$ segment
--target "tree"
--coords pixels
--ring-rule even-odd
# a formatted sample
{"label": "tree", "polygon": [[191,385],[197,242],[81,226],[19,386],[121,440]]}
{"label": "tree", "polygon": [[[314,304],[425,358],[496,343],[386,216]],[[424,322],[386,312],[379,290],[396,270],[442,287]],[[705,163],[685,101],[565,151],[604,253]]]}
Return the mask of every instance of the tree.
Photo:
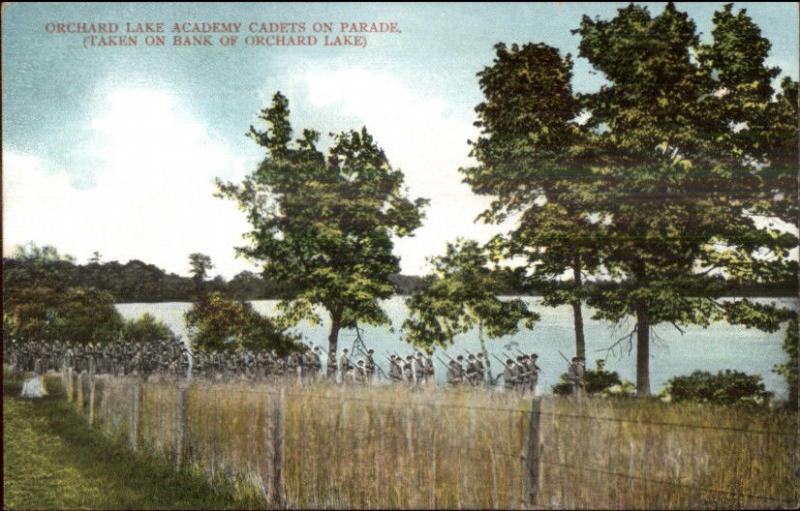
{"label": "tree", "polygon": [[[602,226],[593,216],[592,171],[584,162],[587,151],[585,130],[578,120],[581,106],[572,89],[572,61],[569,54],[562,58],[557,49],[541,44],[512,45],[510,49],[503,43],[495,45],[496,56],[493,64],[478,73],[480,87],[486,99],[475,108],[481,135],[471,146],[471,155],[479,162],[478,166],[460,169],[475,193],[492,196],[495,200],[478,218],[491,223],[501,223],[513,216],[518,221],[508,237],[498,236],[491,246],[506,257],[521,257],[528,263],[516,270],[521,289],[535,288],[542,293],[543,303],[550,306],[570,304],[573,308],[576,356],[586,357],[581,300],[585,297],[584,274],[595,270],[598,265],[597,242]],[[561,280],[565,273],[572,277],[571,285],[565,285]]]}
{"label": "tree", "polygon": [[520,323],[530,329],[539,318],[538,314],[529,310],[525,302],[519,299],[501,301],[497,296],[497,275],[488,267],[489,259],[477,242],[460,240],[455,244],[447,244],[446,255],[431,259],[435,273],[424,278],[422,287],[405,300],[410,314],[403,324],[406,340],[416,346],[451,345],[456,335],[470,331],[477,326],[482,350],[486,360],[490,364],[485,345],[484,332],[490,339],[517,333]]}
{"label": "tree", "polygon": [[[483,73],[482,85],[488,101],[478,110],[485,137],[472,146],[481,166],[466,170],[467,180],[477,192],[498,196],[487,218],[498,219],[518,211],[531,228],[511,235],[511,254],[520,252],[513,242],[532,247],[534,275],[554,276],[568,267],[571,252],[610,279],[609,285],[597,286],[588,298],[598,318],[618,322],[633,317],[637,324],[619,343],[636,338],[638,396],[649,395],[649,351],[652,327],[659,324],[706,326],[718,318],[774,332],[788,316],[780,307],[745,300],[721,300],[730,284],[775,283],[796,274],[798,264],[787,257],[798,237],[758,222],[757,217],[789,218],[797,210],[795,177],[798,165],[780,152],[797,145],[796,108],[796,82],[784,82],[784,93],[774,96],[771,81],[780,71],[764,65],[770,45],[744,11],[734,14],[730,5],[715,14],[711,44],[701,44],[693,22],[670,3],[659,16],[651,16],[647,8],[630,4],[609,21],[584,17],[576,32],[580,37],[579,52],[608,82],[597,91],[578,95],[571,93],[569,56],[562,60],[553,49],[539,45],[499,50],[496,65]],[[572,292],[548,299],[552,304],[582,297]]]}
{"label": "tree", "polygon": [[[619,284],[601,293],[591,301],[602,318],[618,321],[631,316],[636,318],[637,394],[649,395],[649,347],[652,327],[660,323],[706,325],[718,318],[774,332],[788,316],[785,310],[747,300],[719,300],[725,291],[715,273],[735,282],[774,282],[796,273],[798,264],[786,258],[790,249],[798,245],[796,236],[757,223],[754,215],[779,216],[797,199],[769,200],[771,196],[792,191],[774,188],[797,172],[797,161],[789,167],[772,160],[769,149],[797,142],[795,130],[773,129],[770,120],[780,108],[770,82],[780,71],[765,65],[770,45],[744,11],[734,14],[730,5],[715,14],[711,44],[700,44],[694,23],[670,3],[659,16],[652,17],[646,8],[633,5],[619,10],[616,17],[608,21],[584,18],[575,33],[581,36],[580,52],[609,82],[598,91],[581,96],[593,139],[592,172],[604,178],[595,189],[601,216],[609,222],[604,229],[603,264]],[[772,142],[762,148],[764,138]]]}
{"label": "tree", "polygon": [[35,341],[42,342],[62,341],[81,344],[92,343],[106,343],[117,339],[123,326],[123,319],[114,306],[113,298],[110,294],[92,289],[72,288],[64,290],[38,287],[17,290],[14,294],[4,299],[3,316],[4,336],[23,342]]}
{"label": "tree", "polygon": [[47,245],[40,247],[35,242],[29,242],[24,245],[18,245],[14,247],[13,258],[19,260],[28,261],[47,262],[64,261],[74,263],[76,259],[72,256],[59,254],[57,249],[51,245]]}
{"label": "tree", "polygon": [[365,128],[336,135],[326,157],[317,147],[319,134],[312,130],[303,130],[301,138],[293,142],[288,99],[276,92],[270,107],[261,110],[260,117],[268,126],[265,132],[251,127],[249,136],[268,153],[259,166],[239,184],[218,182],[219,195],[236,201],[246,211],[252,230],[246,235],[249,245],[238,249],[239,253],[263,265],[264,278],[287,285],[297,293],[280,304],[284,317],[294,323],[302,319],[319,321],[314,306],[321,306],[330,316],[329,359],[336,360],[339,330],[361,323],[384,324],[389,322],[378,301],[390,297],[395,289],[389,277],[399,271],[399,260],[393,253],[393,237],[410,236],[421,224],[424,199],[411,200],[405,196],[403,173],[391,167],[386,156]]}
{"label": "tree", "polygon": [[270,350],[274,349],[281,355],[297,348],[296,338],[285,333],[285,328],[281,323],[257,313],[249,303],[225,299],[221,294],[212,292],[199,299],[185,315],[185,319],[193,349],[197,348],[218,351],[235,351],[239,349]]}
{"label": "tree", "polygon": [[214,266],[209,256],[201,253],[192,253],[189,257],[192,278],[195,283],[195,290],[198,295],[202,294],[204,283],[208,275],[208,271],[214,268]]}
{"label": "tree", "polygon": [[798,401],[800,398],[800,355],[798,351],[798,319],[796,315],[788,323],[784,339],[783,348],[788,357],[788,362],[781,364],[775,366],[774,371],[785,378],[789,390],[787,404],[789,409],[797,410],[799,405]]}
{"label": "tree", "polygon": [[98,251],[94,251],[92,256],[89,260],[89,264],[100,264],[101,260],[101,255]]}

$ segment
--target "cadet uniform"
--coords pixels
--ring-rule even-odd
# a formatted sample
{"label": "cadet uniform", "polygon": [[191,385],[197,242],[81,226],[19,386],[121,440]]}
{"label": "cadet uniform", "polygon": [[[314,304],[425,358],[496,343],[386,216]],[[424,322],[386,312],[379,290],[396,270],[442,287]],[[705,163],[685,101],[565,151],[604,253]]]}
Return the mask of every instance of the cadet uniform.
{"label": "cadet uniform", "polygon": [[348,383],[347,380],[352,378],[352,366],[349,359],[348,354],[348,349],[346,348],[342,350],[342,354],[339,360],[339,367],[340,373],[341,383]]}

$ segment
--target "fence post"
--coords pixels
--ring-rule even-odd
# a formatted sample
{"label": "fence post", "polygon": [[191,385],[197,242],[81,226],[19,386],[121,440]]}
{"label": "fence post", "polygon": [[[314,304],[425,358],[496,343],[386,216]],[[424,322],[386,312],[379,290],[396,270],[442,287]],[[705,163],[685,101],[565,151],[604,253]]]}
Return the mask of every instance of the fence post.
{"label": "fence post", "polygon": [[89,383],[90,387],[89,398],[89,426],[92,427],[94,426],[94,422],[95,394],[95,377],[93,371],[89,376]]}
{"label": "fence post", "polygon": [[133,396],[132,398],[131,415],[129,425],[129,442],[131,449],[135,451],[137,448],[138,434],[139,412],[140,390],[139,382],[135,382],[132,391]]}
{"label": "fence post", "polygon": [[525,458],[526,463],[525,484],[525,502],[528,507],[533,507],[537,505],[538,494],[539,490],[540,468],[540,433],[541,401],[541,397],[533,397],[531,409],[527,451]]}
{"label": "fence post", "polygon": [[62,376],[64,388],[65,393],[67,401],[71,403],[72,401],[72,389],[71,372],[69,367],[65,366],[62,369]]}
{"label": "fence post", "polygon": [[278,396],[278,401],[274,415],[273,433],[273,478],[272,487],[274,492],[273,497],[274,500],[272,504],[277,508],[286,508],[286,493],[283,474],[284,450],[285,396],[285,389],[282,387]]}
{"label": "fence post", "polygon": [[178,469],[183,461],[188,426],[186,386],[180,386],[179,391],[178,416],[178,426],[176,446],[176,466]]}

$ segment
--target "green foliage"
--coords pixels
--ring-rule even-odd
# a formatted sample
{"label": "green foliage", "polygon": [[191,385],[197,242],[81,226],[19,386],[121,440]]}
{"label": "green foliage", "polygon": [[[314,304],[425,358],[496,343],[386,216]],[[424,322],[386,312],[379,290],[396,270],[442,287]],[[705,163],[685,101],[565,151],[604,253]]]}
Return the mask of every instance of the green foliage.
{"label": "green foliage", "polygon": [[789,391],[787,403],[787,407],[794,410],[798,410],[798,401],[800,398],[800,356],[798,353],[798,320],[796,316],[789,321],[787,326],[783,345],[783,349],[788,357],[788,361],[783,364],[776,365],[773,371],[785,377]]}
{"label": "green foliage", "polygon": [[[575,95],[571,85],[571,57],[543,44],[496,46],[495,64],[478,74],[486,100],[476,108],[482,133],[472,150],[480,166],[462,170],[474,191],[496,198],[483,218],[497,223],[513,215],[520,220],[511,235],[495,243],[505,255],[527,256],[529,266],[519,271],[521,281],[542,282],[546,303],[556,305],[588,297],[597,318],[617,322],[633,316],[637,319],[637,393],[649,394],[649,331],[658,323],[707,325],[718,319],[775,332],[787,316],[778,306],[759,304],[750,300],[722,301],[731,284],[742,286],[786,282],[798,273],[797,262],[787,256],[798,243],[798,236],[755,221],[755,215],[792,221],[797,217],[797,83],[787,78],[776,95],[771,82],[781,71],[766,64],[770,44],[743,10],[735,13],[729,4],[716,13],[710,42],[701,42],[694,22],[670,2],[659,15],[651,15],[647,7],[630,4],[608,20],[584,18],[575,33],[580,37],[579,55],[608,81],[599,90]],[[598,271],[615,283],[592,292],[580,285],[581,273]],[[575,286],[548,285],[572,268]]]}
{"label": "green foliage", "polygon": [[[623,382],[616,371],[612,372],[605,370],[605,360],[601,359],[596,359],[596,369],[586,369],[584,377],[585,390],[587,394],[594,395],[621,397],[629,397],[634,394],[635,389],[631,383],[627,381]],[[552,386],[552,391],[556,395],[568,396],[572,394],[572,385],[569,380],[567,373],[562,373],[558,384]]]}
{"label": "green foliage", "polygon": [[448,243],[446,255],[431,259],[435,273],[425,278],[423,288],[415,292],[405,301],[410,313],[403,325],[406,341],[418,346],[446,346],[452,343],[455,336],[469,331],[477,326],[491,338],[515,334],[521,322],[527,328],[531,328],[539,318],[538,314],[529,310],[522,300],[499,300],[496,294],[497,273],[488,268],[489,260],[484,250],[473,240],[460,240],[455,244]]}
{"label": "green foliage", "polygon": [[145,313],[137,319],[133,320],[126,320],[122,329],[122,336],[125,341],[138,344],[149,343],[160,341],[171,341],[176,338],[175,334],[164,322],[157,320],[149,313]]}
{"label": "green foliage", "polygon": [[295,338],[285,332],[285,328],[281,323],[257,313],[249,303],[229,300],[218,293],[210,293],[194,303],[191,309],[184,314],[192,346],[196,349],[223,351],[234,351],[238,349],[271,350],[275,349],[280,354],[284,354],[291,350],[296,349]]}
{"label": "green foliage", "polygon": [[63,261],[74,263],[76,259],[72,256],[59,254],[55,246],[47,245],[40,247],[35,242],[30,242],[24,245],[16,245],[13,250],[13,258],[20,260],[41,263]]}
{"label": "green foliage", "polygon": [[104,343],[117,339],[123,326],[123,319],[114,306],[113,298],[110,294],[93,289],[69,288],[62,290],[38,287],[15,290],[13,294],[4,295],[3,317],[4,337],[24,342],[31,341],[87,343]]}
{"label": "green foliage", "polygon": [[246,213],[252,229],[246,236],[249,245],[238,249],[239,253],[263,265],[264,277],[288,284],[297,294],[284,302],[283,308],[292,319],[314,318],[313,308],[305,305],[322,306],[332,317],[331,347],[335,349],[339,328],[353,326],[357,322],[385,325],[389,321],[377,302],[392,295],[395,287],[389,277],[399,271],[399,260],[393,253],[393,236],[409,236],[421,223],[424,199],[411,200],[405,196],[403,173],[390,166],[385,154],[365,128],[336,135],[326,155],[317,148],[319,132],[304,129],[301,137],[292,143],[293,132],[289,120],[289,102],[282,94],[275,93],[271,106],[261,111],[260,118],[268,125],[265,132],[251,127],[249,136],[268,153],[261,164],[239,184],[218,182],[219,196],[234,200]]}
{"label": "green foliage", "polygon": [[714,375],[707,371],[696,371],[688,376],[677,376],[669,380],[662,394],[664,400],[673,402],[692,401],[722,405],[732,405],[767,406],[772,396],[771,392],[766,391],[760,376],[731,370],[723,370]]}

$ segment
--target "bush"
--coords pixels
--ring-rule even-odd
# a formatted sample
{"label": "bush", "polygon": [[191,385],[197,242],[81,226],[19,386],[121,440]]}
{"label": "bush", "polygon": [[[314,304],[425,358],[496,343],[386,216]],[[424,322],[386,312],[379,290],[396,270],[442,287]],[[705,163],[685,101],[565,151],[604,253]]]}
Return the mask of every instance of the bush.
{"label": "bush", "polygon": [[772,396],[772,392],[766,391],[760,375],[750,375],[738,371],[724,370],[714,375],[707,371],[696,371],[688,376],[678,376],[669,380],[666,387],[661,394],[663,400],[676,402],[685,401],[690,401],[723,405],[737,405],[764,406],[768,405]]}
{"label": "bush", "polygon": [[274,320],[256,312],[249,303],[225,299],[221,293],[210,293],[194,304],[190,310],[186,312],[185,319],[193,347],[217,351],[232,351],[242,348],[258,350],[275,350],[282,355],[299,348],[295,343],[296,338],[286,333],[285,329]]}
{"label": "bush", "polygon": [[138,344],[156,342],[159,341],[167,341],[171,342],[175,340],[176,336],[164,322],[157,320],[149,313],[145,313],[136,320],[127,320],[124,325],[122,331],[122,335],[126,342]]}
{"label": "bush", "polygon": [[[608,396],[628,396],[632,395],[635,389],[631,383],[627,381],[623,383],[620,379],[618,373],[606,371],[604,367],[605,361],[602,359],[596,359],[596,370],[587,369],[584,376],[585,390],[588,394]],[[557,395],[570,395],[572,392],[572,386],[565,372],[560,378],[560,382],[552,387],[553,393]]]}

